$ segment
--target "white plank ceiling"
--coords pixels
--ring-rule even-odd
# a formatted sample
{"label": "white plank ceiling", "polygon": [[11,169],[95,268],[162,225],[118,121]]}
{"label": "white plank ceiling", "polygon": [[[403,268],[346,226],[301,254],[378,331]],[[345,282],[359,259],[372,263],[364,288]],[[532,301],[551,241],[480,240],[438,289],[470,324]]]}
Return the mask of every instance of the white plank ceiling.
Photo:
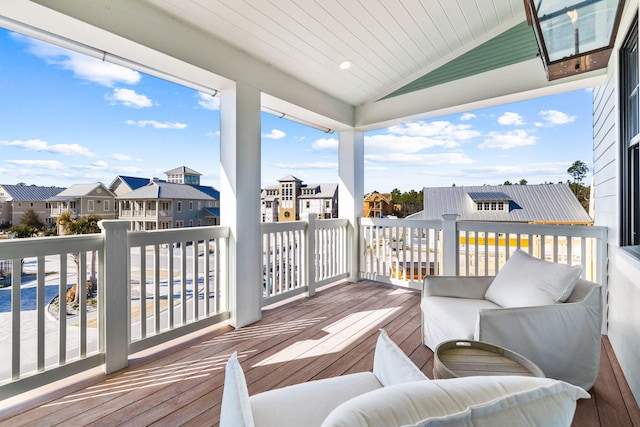
{"label": "white plank ceiling", "polygon": [[[258,60],[352,105],[358,105],[378,99],[526,19],[522,0],[188,0],[145,0],[148,4],[177,19],[233,46]],[[340,70],[339,63],[349,59],[353,64],[349,70]]]}

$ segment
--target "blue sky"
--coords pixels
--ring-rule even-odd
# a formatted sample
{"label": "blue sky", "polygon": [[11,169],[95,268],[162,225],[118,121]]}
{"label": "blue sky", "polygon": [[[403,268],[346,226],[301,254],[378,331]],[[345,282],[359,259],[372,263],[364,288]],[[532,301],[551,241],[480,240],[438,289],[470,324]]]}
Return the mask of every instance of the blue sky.
{"label": "blue sky", "polygon": [[[100,181],[107,185],[118,175],[164,178],[164,171],[183,165],[201,172],[203,184],[219,187],[219,99],[190,89],[0,29],[0,184],[26,184],[63,186]],[[420,189],[425,186],[500,184],[507,180],[515,183],[524,178],[531,184],[569,180],[566,169],[577,159],[592,164],[592,94],[589,89],[378,130],[365,133],[365,192]],[[306,126],[262,113],[262,186],[274,185],[279,178],[293,174],[308,183],[338,182],[337,134],[328,134]]]}

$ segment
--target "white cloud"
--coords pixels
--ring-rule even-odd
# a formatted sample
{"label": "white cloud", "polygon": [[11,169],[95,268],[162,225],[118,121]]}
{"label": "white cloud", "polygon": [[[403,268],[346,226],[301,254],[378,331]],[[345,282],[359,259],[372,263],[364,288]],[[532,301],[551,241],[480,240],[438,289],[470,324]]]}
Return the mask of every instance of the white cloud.
{"label": "white cloud", "polygon": [[62,170],[67,168],[62,162],[54,160],[6,160],[6,163],[18,166],[25,167],[34,167],[46,169],[51,170]]}
{"label": "white cloud", "polygon": [[572,116],[560,111],[554,110],[543,110],[538,114],[550,125],[561,125],[573,122],[577,119],[577,116]]}
{"label": "white cloud", "polygon": [[139,127],[143,127],[150,126],[156,129],[184,129],[188,126],[186,124],[177,122],[173,123],[169,122],[160,122],[153,120],[141,120],[137,121],[131,120],[127,120],[125,123],[129,125],[133,125]]}
{"label": "white cloud", "polygon": [[498,123],[501,125],[524,125],[525,123],[522,116],[520,114],[513,112],[505,112],[503,115],[498,118]]}
{"label": "white cloud", "polygon": [[30,151],[45,152],[56,154],[69,155],[77,155],[89,157],[96,157],[96,155],[87,148],[76,144],[57,144],[49,145],[48,142],[37,139],[33,139],[30,140],[0,141],[0,145],[21,147],[22,148]]}
{"label": "white cloud", "polygon": [[538,138],[529,134],[523,130],[514,130],[514,131],[502,133],[500,132],[490,132],[487,139],[479,145],[479,148],[489,148],[508,149],[531,145],[535,145],[535,143]]}
{"label": "white cloud", "polygon": [[482,135],[479,131],[473,130],[471,125],[465,124],[456,124],[446,121],[437,121],[427,122],[422,121],[389,127],[387,131],[392,134],[425,137],[431,137],[437,139],[462,140],[467,140]]}
{"label": "white cloud", "polygon": [[332,162],[311,162],[309,163],[276,163],[274,166],[281,169],[306,169],[304,170],[313,169],[325,169],[338,170],[338,163]]}
{"label": "white cloud", "polygon": [[145,108],[153,106],[153,102],[149,98],[144,95],[138,94],[134,90],[122,88],[114,88],[113,93],[105,95],[105,99],[109,101],[114,105],[119,103],[123,105],[129,107],[138,108]]}
{"label": "white cloud", "polygon": [[338,139],[334,138],[322,138],[315,140],[312,144],[312,148],[315,150],[337,150],[339,144]]}
{"label": "white cloud", "polygon": [[471,113],[464,113],[460,118],[461,121],[467,121],[477,117],[475,114]]}
{"label": "white cloud", "polygon": [[129,155],[118,153],[113,153],[111,156],[113,159],[121,161],[132,161],[133,159],[133,157]]}
{"label": "white cloud", "polygon": [[426,149],[437,147],[450,148],[448,149],[460,147],[458,143],[452,140],[438,139],[419,136],[396,135],[390,134],[379,134],[365,137],[365,151],[369,153],[416,153]]}
{"label": "white cloud", "polygon": [[47,63],[72,72],[76,78],[90,81],[105,86],[112,87],[118,83],[127,84],[131,85],[136,84],[141,80],[141,74],[131,69],[103,61],[99,59],[75,52],[53,45],[23,36],[15,35],[14,38],[23,42],[28,45],[28,52],[46,61]]}
{"label": "white cloud", "polygon": [[202,108],[210,110],[219,110],[220,106],[220,97],[215,97],[209,94],[198,92],[198,103]]}
{"label": "white cloud", "polygon": [[286,135],[286,133],[282,131],[277,129],[273,129],[270,133],[266,134],[263,135],[263,138],[272,139],[276,140],[284,138]]}
{"label": "white cloud", "polygon": [[75,165],[74,164],[73,168],[83,170],[105,170],[110,166],[104,161],[100,160],[89,164]]}
{"label": "white cloud", "polygon": [[440,165],[444,164],[453,165],[468,164],[476,162],[463,153],[455,153],[422,154],[416,153],[396,153],[374,154],[365,154],[365,159],[372,162],[383,163],[399,163],[409,165]]}

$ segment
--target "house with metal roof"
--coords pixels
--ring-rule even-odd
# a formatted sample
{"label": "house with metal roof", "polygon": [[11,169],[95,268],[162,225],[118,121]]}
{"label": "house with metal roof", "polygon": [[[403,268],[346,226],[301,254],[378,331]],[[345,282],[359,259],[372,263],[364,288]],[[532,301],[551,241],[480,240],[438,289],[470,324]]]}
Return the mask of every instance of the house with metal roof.
{"label": "house with metal roof", "polygon": [[149,184],[150,180],[149,178],[136,177],[128,176],[118,175],[111,183],[108,187],[113,194],[117,196],[122,195],[147,185]]}
{"label": "house with metal roof", "polygon": [[219,225],[219,200],[210,194],[220,194],[211,187],[180,184],[154,179],[146,185],[130,192],[115,197],[120,220],[127,220],[131,222],[131,230],[150,230],[189,227],[209,225]]}
{"label": "house with metal roof", "polygon": [[44,223],[51,227],[55,222],[51,216],[51,203],[46,200],[54,196],[66,189],[62,187],[49,187],[0,184],[0,226],[4,225],[11,226],[19,224],[22,217],[26,211],[33,209]]}
{"label": "house with metal roof", "polygon": [[264,188],[261,192],[261,212],[262,222],[281,222],[298,220],[304,214],[311,213],[316,214],[318,218],[336,218],[338,214],[338,184],[333,183],[323,184],[305,184],[297,177],[290,175],[278,180],[278,185]]}
{"label": "house with metal roof", "polygon": [[589,225],[593,224],[593,220],[588,214],[566,184],[543,184],[535,185],[462,186],[448,187],[424,187],[424,210],[414,215],[413,218],[428,219],[441,219],[443,214],[458,214],[458,220],[467,221],[499,221],[546,224],[578,224]]}
{"label": "house with metal roof", "polygon": [[47,201],[51,203],[51,215],[54,220],[64,212],[68,211],[73,218],[82,218],[92,215],[96,215],[104,219],[115,219],[114,194],[101,182],[95,183],[86,183],[74,184],[54,196],[48,198]]}
{"label": "house with metal roof", "polygon": [[200,177],[202,174],[196,171],[185,166],[181,166],[165,172],[164,172],[167,176],[167,181],[173,183],[185,184],[200,185]]}

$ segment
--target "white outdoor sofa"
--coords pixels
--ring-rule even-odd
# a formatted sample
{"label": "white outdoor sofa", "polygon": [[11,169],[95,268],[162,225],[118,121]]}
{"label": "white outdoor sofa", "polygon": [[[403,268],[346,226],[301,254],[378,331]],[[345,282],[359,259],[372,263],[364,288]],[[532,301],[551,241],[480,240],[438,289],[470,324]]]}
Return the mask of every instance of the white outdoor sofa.
{"label": "white outdoor sofa", "polygon": [[424,343],[433,350],[442,342],[455,339],[476,340],[501,346],[524,356],[539,366],[547,377],[565,381],[588,390],[593,386],[598,374],[601,345],[602,299],[600,285],[580,278],[581,266],[571,266],[547,262],[532,257],[521,251],[516,251],[495,277],[449,277],[427,276],[424,281],[421,305]]}
{"label": "white outdoor sofa", "polygon": [[298,384],[249,396],[246,380],[235,352],[227,364],[220,419],[220,427],[284,427],[315,426],[338,427],[378,426],[493,426],[569,426],[573,418],[577,399],[590,397],[583,389],[564,382],[546,378],[507,376],[498,377],[484,376],[429,381],[403,352],[381,331],[375,350],[373,372],[363,372]]}

